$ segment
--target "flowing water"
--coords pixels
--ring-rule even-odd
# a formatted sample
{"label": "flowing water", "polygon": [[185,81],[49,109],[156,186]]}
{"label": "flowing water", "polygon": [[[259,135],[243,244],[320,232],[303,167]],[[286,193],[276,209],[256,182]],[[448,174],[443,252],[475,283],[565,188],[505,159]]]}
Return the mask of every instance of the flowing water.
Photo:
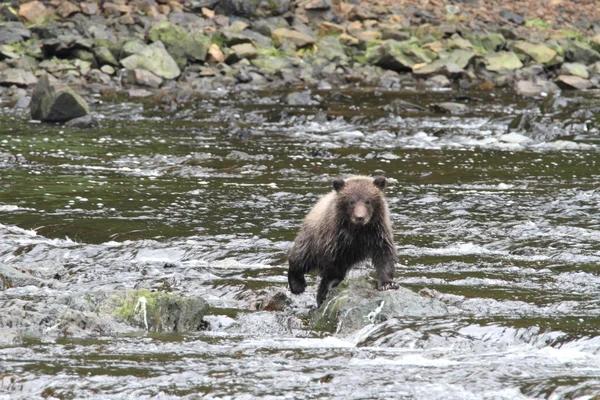
{"label": "flowing water", "polygon": [[[107,335],[78,337],[26,335],[21,343],[0,348],[0,398],[232,398],[449,399],[592,398],[600,393],[600,279],[597,272],[600,261],[599,131],[596,116],[600,94],[527,103],[501,93],[473,93],[457,98],[471,109],[464,115],[435,114],[425,109],[390,113],[384,107],[399,98],[424,106],[454,99],[450,91],[423,94],[352,91],[313,94],[321,106],[282,106],[280,93],[212,94],[182,106],[167,100],[136,102],[94,99],[93,109],[100,125],[87,131],[29,122],[27,116],[5,109],[0,112],[0,263],[24,270],[57,270],[60,280],[46,287],[24,286],[0,290],[1,305],[21,300],[50,303],[59,296],[97,290],[166,286],[176,294],[203,296],[211,306],[207,330],[195,333]],[[296,322],[315,304],[315,276],[305,294],[293,297],[286,289],[286,253],[304,216],[317,199],[329,190],[332,177],[357,174],[388,176],[388,197],[400,259],[396,279],[411,290],[431,289],[454,310],[447,317],[395,318],[347,336],[315,332]],[[282,312],[250,311],[257,299],[280,290],[292,296],[292,308]],[[352,276],[367,275],[371,267],[356,268]]]}

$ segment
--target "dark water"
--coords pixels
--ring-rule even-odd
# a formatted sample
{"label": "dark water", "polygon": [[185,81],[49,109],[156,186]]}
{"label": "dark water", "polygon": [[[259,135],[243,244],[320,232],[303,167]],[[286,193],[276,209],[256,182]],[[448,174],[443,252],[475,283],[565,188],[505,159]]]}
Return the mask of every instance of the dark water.
{"label": "dark water", "polygon": [[[17,286],[0,292],[2,305],[22,299],[51,302],[57,296],[94,290],[131,288],[143,281],[154,287],[166,283],[176,294],[204,296],[212,307],[208,331],[178,335],[124,335],[81,338],[27,335],[23,344],[0,348],[0,398],[56,397],[61,398],[324,398],[481,399],[562,398],[588,399],[600,393],[600,279],[597,272],[600,259],[599,129],[593,109],[600,103],[598,92],[567,99],[565,107],[553,100],[526,103],[502,93],[471,93],[458,99],[452,93],[378,93],[374,92],[318,93],[321,106],[291,107],[281,105],[279,94],[212,95],[188,105],[100,101],[92,106],[100,127],[81,131],[33,123],[7,109],[0,112],[0,263],[21,268],[59,268],[65,277],[54,287]],[[452,311],[446,318],[398,318],[347,336],[330,336],[288,323],[295,315],[305,313],[314,302],[316,279],[311,280],[307,293],[293,297],[293,312],[249,312],[258,297],[286,287],[286,253],[305,214],[316,200],[329,190],[332,176],[385,174],[391,183],[387,192],[399,251],[398,282],[412,289],[436,289]],[[454,99],[469,105],[470,112],[459,117],[422,110],[390,113],[382,108],[398,98],[424,105]],[[358,268],[351,276],[366,275],[370,268]]]}

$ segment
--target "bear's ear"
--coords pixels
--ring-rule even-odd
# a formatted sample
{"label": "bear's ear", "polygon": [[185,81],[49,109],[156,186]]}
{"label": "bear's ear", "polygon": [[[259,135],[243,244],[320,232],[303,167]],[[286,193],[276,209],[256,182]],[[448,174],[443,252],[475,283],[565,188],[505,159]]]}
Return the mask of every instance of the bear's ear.
{"label": "bear's ear", "polygon": [[345,181],[341,178],[337,178],[333,180],[333,187],[335,191],[339,191],[340,190],[344,187],[345,183]]}
{"label": "bear's ear", "polygon": [[385,188],[386,184],[386,178],[382,176],[377,176],[373,178],[373,182],[375,186],[382,190]]}

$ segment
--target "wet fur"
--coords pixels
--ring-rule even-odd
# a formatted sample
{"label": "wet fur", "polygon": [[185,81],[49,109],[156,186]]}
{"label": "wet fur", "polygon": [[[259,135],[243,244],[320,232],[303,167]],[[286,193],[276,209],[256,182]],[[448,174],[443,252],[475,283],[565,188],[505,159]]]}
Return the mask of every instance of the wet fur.
{"label": "wet fur", "polygon": [[[289,265],[288,280],[291,292],[297,294],[304,292],[306,285],[305,274],[313,270],[321,271],[321,281],[318,289],[317,300],[318,306],[324,301],[328,292],[342,281],[351,267],[367,259],[371,259],[378,276],[378,290],[397,289],[397,284],[393,281],[397,257],[387,203],[384,198],[382,191],[385,185],[385,178],[379,177],[373,178],[360,176],[344,180],[338,179],[333,181],[334,190],[322,198],[314,207],[306,217],[289,254]],[[358,219],[361,213],[366,213],[362,225]]]}

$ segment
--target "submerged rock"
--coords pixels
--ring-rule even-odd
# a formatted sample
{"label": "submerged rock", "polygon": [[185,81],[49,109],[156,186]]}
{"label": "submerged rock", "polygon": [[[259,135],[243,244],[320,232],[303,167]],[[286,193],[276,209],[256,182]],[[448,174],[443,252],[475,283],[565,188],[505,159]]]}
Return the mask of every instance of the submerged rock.
{"label": "submerged rock", "polygon": [[31,115],[32,119],[51,122],[63,122],[89,114],[89,106],[85,100],[66,85],[59,82],[45,74],[39,80],[33,92],[31,102]]}
{"label": "submerged rock", "polygon": [[310,90],[300,92],[294,92],[290,93],[286,96],[285,101],[288,105],[317,105],[320,103],[317,101],[312,99]]}
{"label": "submerged rock", "polygon": [[461,103],[449,102],[440,102],[442,103],[433,104],[431,107],[434,112],[442,113],[457,114],[463,114],[469,111],[469,107]]}
{"label": "submerged rock", "polygon": [[70,120],[65,123],[65,127],[79,129],[83,129],[92,127],[95,123],[95,122],[91,115],[88,114],[81,117],[75,118]]}
{"label": "submerged rock", "polygon": [[311,317],[311,324],[314,329],[332,331],[339,333],[347,333],[358,330],[370,324],[379,323],[393,317],[419,316],[426,317],[446,315],[448,311],[446,305],[438,300],[422,297],[410,290],[401,287],[397,290],[377,291],[374,284],[366,279],[353,279],[343,281],[339,286],[332,290],[320,308],[314,311]]}

